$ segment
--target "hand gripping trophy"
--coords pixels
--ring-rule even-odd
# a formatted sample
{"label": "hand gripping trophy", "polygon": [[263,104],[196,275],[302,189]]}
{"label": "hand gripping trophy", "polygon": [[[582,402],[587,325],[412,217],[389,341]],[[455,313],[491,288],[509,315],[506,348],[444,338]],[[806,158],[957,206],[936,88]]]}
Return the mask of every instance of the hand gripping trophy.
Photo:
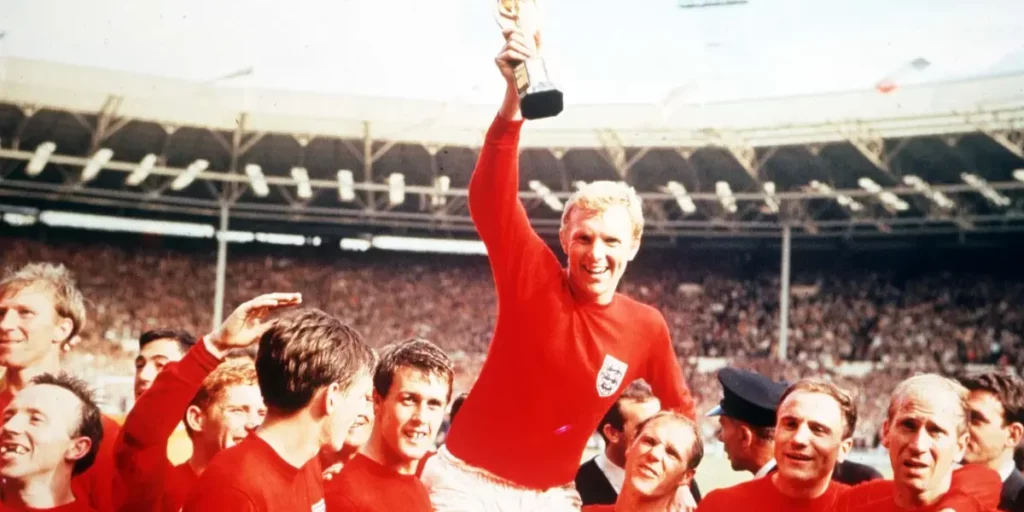
{"label": "hand gripping trophy", "polygon": [[[534,57],[518,64],[514,69],[515,80],[521,103],[520,107],[523,117],[527,119],[537,119],[556,116],[563,110],[563,94],[550,79],[544,60],[540,57]],[[500,27],[504,30],[519,28],[530,44],[537,44],[540,25],[540,11],[536,0],[498,0],[496,18]]]}

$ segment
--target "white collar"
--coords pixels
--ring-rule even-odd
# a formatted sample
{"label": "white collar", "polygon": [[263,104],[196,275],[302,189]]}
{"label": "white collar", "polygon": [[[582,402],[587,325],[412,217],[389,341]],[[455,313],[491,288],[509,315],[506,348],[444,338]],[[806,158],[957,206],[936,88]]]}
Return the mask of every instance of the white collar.
{"label": "white collar", "polygon": [[618,495],[620,494],[624,483],[625,475],[625,470],[609,460],[602,451],[595,458],[595,463],[605,476]]}
{"label": "white collar", "polygon": [[1011,459],[1006,462],[999,471],[999,473],[1002,482],[1005,482],[1016,468],[1015,462]]}
{"label": "white collar", "polygon": [[755,479],[761,478],[765,476],[776,466],[776,462],[774,458],[767,463],[758,470],[754,475]]}

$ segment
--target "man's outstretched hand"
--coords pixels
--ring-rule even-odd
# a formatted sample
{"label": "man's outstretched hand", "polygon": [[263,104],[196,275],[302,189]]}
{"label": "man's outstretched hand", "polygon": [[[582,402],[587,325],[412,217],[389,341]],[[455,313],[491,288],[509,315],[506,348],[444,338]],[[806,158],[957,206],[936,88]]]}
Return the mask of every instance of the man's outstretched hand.
{"label": "man's outstretched hand", "polygon": [[232,312],[230,316],[213,332],[206,337],[209,344],[208,348],[214,348],[216,356],[221,357],[229,350],[237,348],[245,348],[254,344],[273,323],[269,318],[271,313],[277,310],[298,305],[303,301],[300,293],[271,293],[258,296],[242,304]]}

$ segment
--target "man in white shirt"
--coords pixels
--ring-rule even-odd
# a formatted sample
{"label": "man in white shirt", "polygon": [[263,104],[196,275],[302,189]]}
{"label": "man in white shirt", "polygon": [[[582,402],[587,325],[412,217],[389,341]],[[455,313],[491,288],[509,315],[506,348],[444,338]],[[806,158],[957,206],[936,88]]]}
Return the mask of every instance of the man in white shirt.
{"label": "man in white shirt", "polygon": [[1001,491],[999,509],[1011,512],[1024,511],[1024,476],[1015,468],[1014,451],[1024,435],[1024,381],[1017,376],[998,372],[987,372],[960,378],[961,383],[969,390],[968,402],[970,411],[968,424],[970,436],[963,462],[967,464],[982,464],[999,473],[1003,483]]}
{"label": "man in white shirt", "polygon": [[748,370],[726,367],[719,371],[718,378],[723,388],[723,398],[720,405],[708,412],[706,416],[719,416],[721,428],[718,435],[734,470],[752,472],[757,479],[766,476],[776,469],[774,454],[774,435],[776,420],[776,410],[781,396],[786,389],[786,384],[775,382],[763,375]]}
{"label": "man in white shirt", "polygon": [[621,492],[625,476],[626,454],[635,437],[638,425],[660,411],[660,402],[654,395],[651,387],[642,380],[632,382],[601,420],[598,431],[606,443],[604,451],[580,467],[575,478],[576,487],[581,497],[583,505],[600,504],[613,504]]}

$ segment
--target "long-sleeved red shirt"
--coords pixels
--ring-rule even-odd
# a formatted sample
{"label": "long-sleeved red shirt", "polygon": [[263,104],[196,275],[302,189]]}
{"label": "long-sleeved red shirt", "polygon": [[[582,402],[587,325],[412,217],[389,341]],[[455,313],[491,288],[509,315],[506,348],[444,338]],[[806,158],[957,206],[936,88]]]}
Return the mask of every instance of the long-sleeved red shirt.
{"label": "long-sleeved red shirt", "polygon": [[433,510],[426,488],[416,475],[402,475],[361,454],[357,455],[347,463],[337,476],[324,484],[325,500],[329,512],[390,512],[394,511],[411,512],[429,512]]}
{"label": "long-sleeved red shirt", "polygon": [[115,448],[116,467],[124,486],[122,512],[144,511],[175,512],[180,510],[186,498],[198,479],[188,462],[174,467],[167,457],[167,448],[169,440],[184,415],[189,404],[200,388],[203,381],[221,362],[207,350],[204,342],[200,339],[179,362],[168,364],[154,381],[152,386],[138,400],[126,418]]}
{"label": "long-sleeved red shirt", "polygon": [[182,510],[188,512],[326,512],[322,472],[318,457],[314,457],[300,468],[296,468],[280,457],[268,443],[254,433],[240,443],[219,453],[204,471]]}
{"label": "long-sleeved red shirt", "polygon": [[822,496],[808,500],[790,498],[777,490],[770,476],[742,483],[732,487],[714,490],[702,499],[697,508],[697,512],[733,512],[745,510],[756,510],[760,512],[824,512],[832,510],[839,495],[847,489],[846,485],[831,480]]}
{"label": "long-sleeved red shirt", "polygon": [[[917,512],[937,512],[949,509],[958,512],[995,512],[998,506],[1002,483],[998,473],[980,464],[969,464],[954,471],[949,491],[935,504],[917,509]],[[902,512],[906,510],[897,506],[894,499],[895,485],[892,480],[874,480],[853,487],[843,493],[837,501],[835,510],[839,512]]]}
{"label": "long-sleeved red shirt", "polygon": [[[117,480],[117,473],[114,467],[114,449],[115,441],[119,434],[120,426],[116,421],[106,415],[102,415],[101,419],[103,430],[103,435],[99,449],[92,465],[84,472],[72,478],[72,489],[76,499],[77,506],[88,506],[100,512],[112,512],[117,509],[118,500],[114,493],[120,490],[120,484]],[[13,398],[13,394],[6,385],[0,393],[0,411],[5,410]]]}
{"label": "long-sleeved red shirt", "polygon": [[468,463],[526,488],[543,489],[572,483],[587,441],[626,384],[641,377],[648,381],[665,406],[695,417],[694,403],[684,381],[663,316],[655,309],[617,293],[608,306],[577,302],[569,291],[568,277],[555,255],[532,228],[519,198],[518,143],[522,122],[498,118],[492,123],[470,184],[469,205],[474,223],[488,251],[498,299],[497,325],[485,364],[445,442],[452,454]]}
{"label": "long-sleeved red shirt", "polygon": [[11,507],[0,503],[0,512],[96,512],[94,509],[84,502],[79,500],[73,502],[65,505],[49,508],[23,508]]}

